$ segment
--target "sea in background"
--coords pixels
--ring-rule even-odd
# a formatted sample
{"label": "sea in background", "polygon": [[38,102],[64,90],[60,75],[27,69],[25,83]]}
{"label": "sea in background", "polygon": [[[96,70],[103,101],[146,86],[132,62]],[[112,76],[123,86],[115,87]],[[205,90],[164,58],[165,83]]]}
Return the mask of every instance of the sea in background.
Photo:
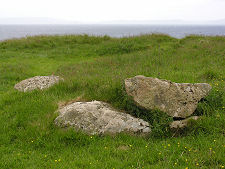
{"label": "sea in background", "polygon": [[107,35],[112,37],[116,37],[133,36],[144,34],[160,33],[169,35],[176,38],[183,38],[188,35],[193,35],[193,34],[197,35],[212,36],[225,36],[225,26],[201,25],[133,25],[121,25],[123,24],[117,25],[80,25],[75,25],[0,25],[0,41],[8,39],[26,37],[26,36],[45,35],[54,35],[77,34],[81,34],[96,35],[100,36]]}

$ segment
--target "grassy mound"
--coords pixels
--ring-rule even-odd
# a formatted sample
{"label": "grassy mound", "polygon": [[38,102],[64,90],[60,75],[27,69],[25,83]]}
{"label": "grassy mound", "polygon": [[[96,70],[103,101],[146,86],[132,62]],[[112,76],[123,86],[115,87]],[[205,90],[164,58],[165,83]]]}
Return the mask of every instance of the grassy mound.
{"label": "grassy mound", "polygon": [[[222,168],[225,164],[224,156],[225,152],[224,132],[225,126],[225,51],[225,37],[213,37],[191,36],[181,39],[177,39],[164,35],[153,35],[124,38],[111,38],[107,36],[97,37],[84,35],[74,36],[40,36],[17,39],[0,42],[0,168],[89,168],[188,168]],[[208,83],[214,86],[209,96],[199,104],[195,114],[204,116],[198,123],[193,123],[192,127],[186,129],[177,136],[169,130],[168,125],[172,119],[159,112],[143,110],[135,106],[133,102],[125,95],[123,83],[124,79],[140,74],[147,76],[170,80],[175,82],[200,83]],[[55,112],[59,102],[74,100],[99,100],[107,102],[119,109],[146,120],[152,124],[152,135],[147,138],[144,138],[122,134],[115,136],[90,136],[70,130],[59,129],[52,123],[57,116]],[[24,93],[18,92],[13,88],[15,84],[24,79],[38,75],[50,75],[53,74],[63,76],[65,81],[47,90]]]}

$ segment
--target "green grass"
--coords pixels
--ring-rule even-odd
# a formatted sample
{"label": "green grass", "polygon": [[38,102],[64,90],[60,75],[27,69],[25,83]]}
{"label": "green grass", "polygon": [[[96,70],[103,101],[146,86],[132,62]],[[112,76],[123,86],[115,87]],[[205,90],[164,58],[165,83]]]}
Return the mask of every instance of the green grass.
{"label": "green grass", "polygon": [[[177,39],[164,35],[156,35],[152,34],[126,38],[97,37],[84,35],[74,36],[41,36],[10,40],[0,42],[0,168],[4,169],[43,168],[94,168],[98,169],[109,168],[113,169],[138,168],[178,168],[182,169],[189,168],[222,168],[225,164],[225,107],[225,37],[214,37],[190,36],[183,39]],[[203,116],[201,120],[179,133],[175,133],[169,130],[168,124],[173,120],[160,112],[141,110],[125,95],[123,83],[124,79],[138,74],[166,79],[176,82],[201,83],[210,83],[213,88],[209,96],[199,104],[195,114]],[[61,129],[55,126],[53,122],[58,115],[54,113],[57,109],[58,103],[75,99],[79,97],[83,100],[100,100],[110,103],[116,108],[127,112],[137,117],[141,117],[152,124],[152,134],[146,137],[130,136],[126,134],[119,134],[115,136],[90,136],[70,130]],[[23,93],[14,90],[14,85],[24,79],[38,75],[52,75],[50,74],[60,75],[66,80],[46,90]]]}

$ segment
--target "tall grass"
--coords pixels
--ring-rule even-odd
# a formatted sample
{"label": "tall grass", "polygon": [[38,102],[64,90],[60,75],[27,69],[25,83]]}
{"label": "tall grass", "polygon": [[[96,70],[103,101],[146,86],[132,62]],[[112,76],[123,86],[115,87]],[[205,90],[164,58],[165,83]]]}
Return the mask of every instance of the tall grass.
{"label": "tall grass", "polygon": [[[217,37],[190,36],[180,40],[164,35],[154,35],[120,38],[111,38],[107,36],[97,37],[84,35],[50,36],[44,36],[30,37],[0,42],[0,168],[143,168],[222,168],[225,164],[224,156],[225,152],[224,141],[225,117],[224,113],[225,99],[224,91],[225,87],[225,37]],[[212,92],[198,106],[195,115],[201,115],[202,119],[187,128],[177,135],[170,131],[168,126],[172,119],[161,112],[155,111],[148,111],[138,108],[125,93],[123,83],[125,79],[139,74],[166,79],[176,82],[201,83],[210,83],[213,87]],[[71,130],[61,129],[55,126],[53,121],[57,116],[56,111],[59,103],[75,99],[86,101],[95,100],[100,100],[110,103],[116,108],[146,120],[152,125],[152,134],[147,137],[130,136],[125,134],[119,134],[115,136],[91,136]],[[50,74],[61,75],[66,80],[46,90],[23,93],[14,90],[13,86],[21,80],[38,75],[52,75]]]}

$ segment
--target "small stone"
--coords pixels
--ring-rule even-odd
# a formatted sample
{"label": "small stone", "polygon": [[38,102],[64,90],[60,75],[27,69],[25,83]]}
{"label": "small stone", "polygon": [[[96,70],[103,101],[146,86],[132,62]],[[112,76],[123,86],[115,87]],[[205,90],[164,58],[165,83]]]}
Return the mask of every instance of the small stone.
{"label": "small stone", "polygon": [[50,75],[52,76],[36,76],[22,81],[18,83],[14,86],[15,89],[22,92],[26,92],[31,91],[37,89],[41,90],[46,89],[52,86],[57,83],[61,80],[64,80],[58,76]]}
{"label": "small stone", "polygon": [[173,129],[181,129],[187,127],[190,121],[194,120],[195,121],[199,119],[201,117],[195,116],[194,116],[187,118],[188,119],[174,121],[170,124],[170,128]]}
{"label": "small stone", "polygon": [[193,84],[189,83],[176,83],[166,80],[161,80],[157,78],[146,77],[141,75],[125,80],[125,88],[128,95],[131,96],[136,104],[141,107],[150,110],[154,110],[154,109],[162,111],[173,117],[178,117],[185,118],[189,116],[196,110],[198,102],[203,98],[208,95],[212,87],[208,84],[204,83],[197,83]]}
{"label": "small stone", "polygon": [[83,131],[89,134],[114,134],[122,132],[135,133],[150,133],[151,131],[150,126],[149,128],[149,123],[141,119],[135,118],[128,114],[114,109],[108,104],[103,102],[97,101],[93,101],[91,102],[76,102],[68,105],[58,110],[59,116],[55,120],[55,125],[62,127],[73,127],[74,129]]}

